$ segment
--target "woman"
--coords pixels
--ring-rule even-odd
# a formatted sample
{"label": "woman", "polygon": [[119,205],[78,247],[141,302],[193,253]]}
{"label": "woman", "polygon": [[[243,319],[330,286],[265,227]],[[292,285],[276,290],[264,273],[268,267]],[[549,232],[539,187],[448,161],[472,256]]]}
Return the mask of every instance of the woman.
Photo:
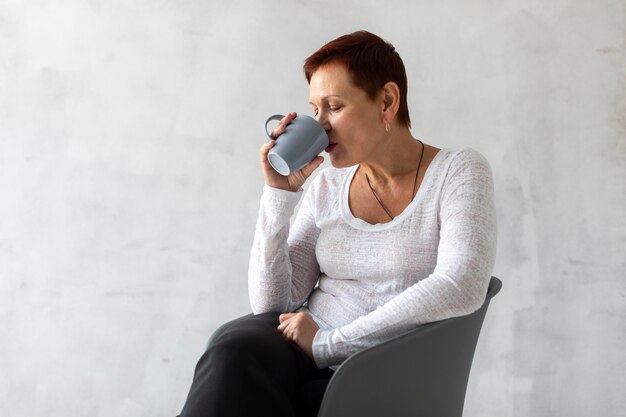
{"label": "woman", "polygon": [[[243,317],[220,328],[197,367],[191,391],[181,416],[315,415],[333,368],[352,354],[399,335],[423,323],[471,313],[483,304],[495,256],[495,218],[491,172],[485,159],[472,149],[442,150],[411,137],[407,100],[407,84],[404,66],[393,46],[372,34],[364,31],[345,35],[325,45],[305,61],[304,69],[310,91],[310,104],[318,122],[326,129],[331,143],[326,149],[333,167],[322,170],[303,196],[302,185],[324,160],[320,155],[299,171],[285,178],[272,169],[266,158],[275,141],[264,143],[259,153],[265,182],[249,267],[249,293],[254,316]],[[273,132],[277,138],[297,115],[291,112]],[[291,228],[290,219],[300,199],[302,204]]]}

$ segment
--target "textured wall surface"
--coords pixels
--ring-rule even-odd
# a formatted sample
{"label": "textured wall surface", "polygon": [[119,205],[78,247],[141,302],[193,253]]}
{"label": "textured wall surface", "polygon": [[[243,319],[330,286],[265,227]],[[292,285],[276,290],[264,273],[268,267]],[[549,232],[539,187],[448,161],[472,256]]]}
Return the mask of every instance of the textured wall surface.
{"label": "textured wall surface", "polygon": [[414,135],[438,147],[473,146],[489,159],[495,172],[499,229],[498,261],[494,273],[504,280],[504,290],[493,302],[478,346],[466,403],[466,416],[624,416],[626,390],[626,8],[622,0],[398,1],[158,1],[0,0],[0,416],[47,416],[173,416],[181,409],[196,361],[209,335],[220,323],[249,311],[246,281],[247,262],[262,183],[257,157],[266,115],[293,110],[308,113],[308,91],[300,67],[303,59],[327,40],[364,27],[395,43],[407,66]]}

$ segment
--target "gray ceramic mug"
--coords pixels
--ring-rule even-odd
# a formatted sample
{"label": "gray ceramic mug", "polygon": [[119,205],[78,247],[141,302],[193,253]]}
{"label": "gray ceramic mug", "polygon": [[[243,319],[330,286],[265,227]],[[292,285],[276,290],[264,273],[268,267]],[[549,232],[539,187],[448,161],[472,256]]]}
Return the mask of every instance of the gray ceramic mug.
{"label": "gray ceramic mug", "polygon": [[[279,173],[286,176],[301,169],[310,162],[329,145],[329,140],[324,128],[312,117],[304,115],[299,115],[287,126],[285,132],[278,137],[275,144],[268,154],[268,160],[271,166]],[[270,133],[266,130],[270,121],[281,121],[285,116],[277,114],[269,117],[265,124],[265,130],[267,135],[271,138]]]}

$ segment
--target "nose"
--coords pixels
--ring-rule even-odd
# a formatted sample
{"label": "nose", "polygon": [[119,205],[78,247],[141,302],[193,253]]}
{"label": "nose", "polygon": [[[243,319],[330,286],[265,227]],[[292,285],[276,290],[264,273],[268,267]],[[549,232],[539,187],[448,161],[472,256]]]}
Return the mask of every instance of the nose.
{"label": "nose", "polygon": [[327,115],[326,117],[325,113],[320,111],[315,117],[315,120],[324,128],[327,133],[332,129],[329,121]]}

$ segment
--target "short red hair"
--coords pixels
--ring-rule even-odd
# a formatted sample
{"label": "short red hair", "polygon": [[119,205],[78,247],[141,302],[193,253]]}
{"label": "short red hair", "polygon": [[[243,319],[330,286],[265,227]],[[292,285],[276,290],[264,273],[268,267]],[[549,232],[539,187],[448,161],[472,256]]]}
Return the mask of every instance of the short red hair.
{"label": "short red hair", "polygon": [[410,119],[407,101],[407,91],[408,85],[405,67],[401,58],[393,45],[374,34],[366,31],[359,31],[350,34],[344,35],[326,44],[305,60],[303,68],[306,78],[309,83],[314,72],[324,65],[333,62],[341,62],[346,66],[354,85],[364,90],[371,99],[375,99],[377,95],[387,82],[393,81],[398,85],[400,92],[400,103],[397,115],[399,123],[403,126],[410,127]]}

